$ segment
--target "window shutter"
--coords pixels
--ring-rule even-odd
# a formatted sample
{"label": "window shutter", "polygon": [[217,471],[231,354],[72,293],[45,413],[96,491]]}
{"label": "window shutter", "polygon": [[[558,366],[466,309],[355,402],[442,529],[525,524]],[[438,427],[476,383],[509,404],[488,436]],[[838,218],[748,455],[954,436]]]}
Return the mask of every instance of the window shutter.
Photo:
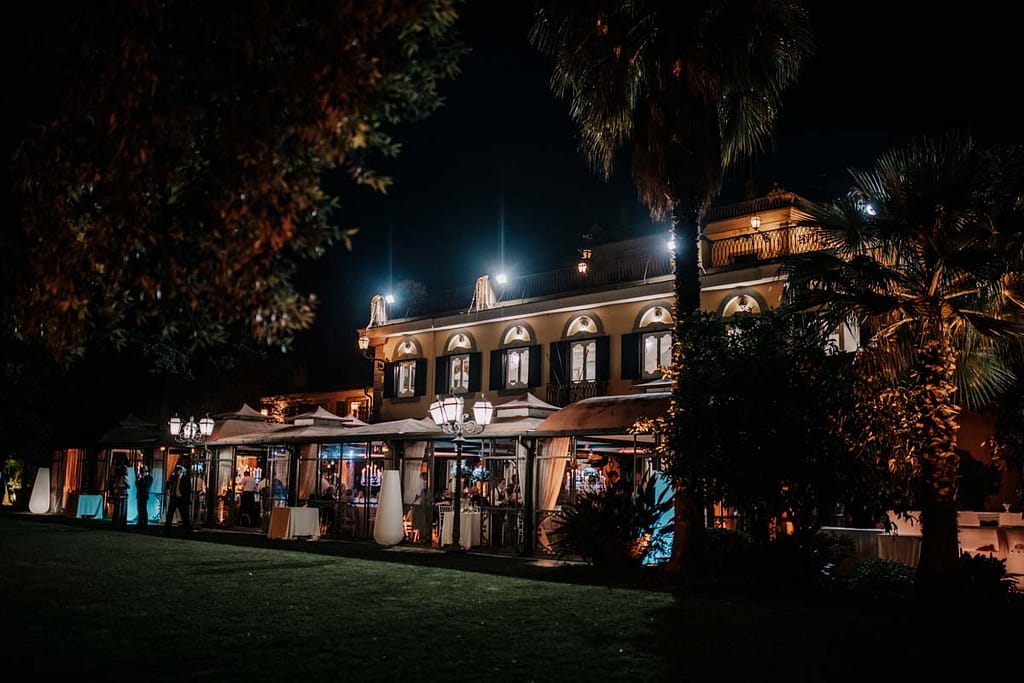
{"label": "window shutter", "polygon": [[426,393],[427,380],[426,382],[427,372],[427,367],[428,363],[427,359],[416,359],[415,364],[414,391],[414,396],[424,396]]}
{"label": "window shutter", "polygon": [[469,354],[469,392],[477,392],[481,391],[482,381],[482,352],[474,352]]}
{"label": "window shutter", "polygon": [[595,378],[599,381],[608,381],[610,374],[610,342],[608,336],[595,338],[596,357],[595,360]]}
{"label": "window shutter", "polygon": [[395,363],[384,363],[383,380],[383,395],[385,399],[390,398],[395,398],[396,394],[395,379]]}
{"label": "window shutter", "polygon": [[505,356],[504,350],[493,350],[490,354],[489,387],[490,390],[500,390],[505,388],[504,376]]}
{"label": "window shutter", "polygon": [[530,387],[541,386],[541,381],[542,349],[541,345],[532,345],[528,347],[529,361],[528,386]]}
{"label": "window shutter", "polygon": [[622,335],[621,362],[621,375],[622,379],[638,379],[640,376],[640,339],[641,335],[637,333]]}
{"label": "window shutter", "polygon": [[568,384],[567,379],[569,375],[567,366],[569,355],[569,341],[557,341],[550,344],[549,382],[558,385]]}
{"label": "window shutter", "polygon": [[435,369],[435,394],[439,395],[444,395],[448,393],[449,389],[449,379],[450,365],[448,356],[441,356],[436,358]]}

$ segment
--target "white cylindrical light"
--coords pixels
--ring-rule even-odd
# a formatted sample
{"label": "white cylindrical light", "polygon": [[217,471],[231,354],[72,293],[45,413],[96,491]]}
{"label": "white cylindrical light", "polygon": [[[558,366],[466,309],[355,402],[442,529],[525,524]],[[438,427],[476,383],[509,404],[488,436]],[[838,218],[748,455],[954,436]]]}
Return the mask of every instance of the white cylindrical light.
{"label": "white cylindrical light", "polygon": [[400,474],[399,470],[385,470],[383,474],[382,483],[378,499],[378,509],[373,532],[374,539],[379,545],[390,546],[397,545],[404,539],[403,514]]}

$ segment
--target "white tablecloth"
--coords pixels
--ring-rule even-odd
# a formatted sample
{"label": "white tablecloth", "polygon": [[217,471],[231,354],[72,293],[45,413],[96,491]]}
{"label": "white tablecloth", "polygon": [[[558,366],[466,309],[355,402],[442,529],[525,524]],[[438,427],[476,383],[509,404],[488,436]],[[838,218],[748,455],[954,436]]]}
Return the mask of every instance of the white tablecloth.
{"label": "white tablecloth", "polygon": [[91,494],[78,494],[76,517],[93,518],[100,519],[104,517],[104,496]]}
{"label": "white tablecloth", "polygon": [[878,558],[902,563],[912,567],[916,567],[920,557],[921,536],[911,536],[896,534],[881,534],[877,537],[878,547]]}
{"label": "white tablecloth", "polygon": [[277,539],[292,539],[298,537],[307,537],[313,540],[320,538],[320,531],[319,508],[313,507],[275,507],[272,511],[268,532],[268,538]]}
{"label": "white tablecloth", "polygon": [[[481,516],[480,512],[462,511],[460,519],[460,545],[466,549],[480,545]],[[446,512],[441,514],[441,537],[440,544],[443,546],[452,544],[452,525],[453,521],[451,512]]]}

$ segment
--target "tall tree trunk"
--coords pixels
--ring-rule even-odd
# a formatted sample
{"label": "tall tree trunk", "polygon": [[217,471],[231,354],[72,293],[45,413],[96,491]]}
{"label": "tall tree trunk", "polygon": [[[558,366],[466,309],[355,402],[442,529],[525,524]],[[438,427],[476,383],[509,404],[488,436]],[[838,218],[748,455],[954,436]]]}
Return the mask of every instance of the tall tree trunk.
{"label": "tall tree trunk", "polygon": [[952,379],[955,368],[955,353],[944,336],[937,340],[927,342],[918,353],[918,367],[913,377],[920,418],[927,435],[921,446],[921,552],[916,574],[915,587],[919,596],[926,599],[947,597],[957,586],[959,578],[959,554],[957,516],[958,455],[957,450],[959,407],[951,400],[955,389]]}
{"label": "tall tree trunk", "polygon": [[[672,399],[668,419],[676,423],[669,431],[672,436],[671,450],[673,458],[686,458],[693,445],[685,430],[679,427],[681,399],[677,374],[682,364],[684,353],[681,342],[684,327],[690,314],[698,310],[700,303],[700,291],[698,249],[698,227],[703,211],[698,209],[681,221],[678,205],[674,213],[673,243],[675,247],[673,256],[674,338],[672,357],[673,372]],[[672,553],[667,568],[668,575],[675,578],[693,578],[701,573],[704,541],[706,535],[703,514],[703,502],[697,495],[692,481],[680,481],[678,477],[674,500],[673,539]]]}

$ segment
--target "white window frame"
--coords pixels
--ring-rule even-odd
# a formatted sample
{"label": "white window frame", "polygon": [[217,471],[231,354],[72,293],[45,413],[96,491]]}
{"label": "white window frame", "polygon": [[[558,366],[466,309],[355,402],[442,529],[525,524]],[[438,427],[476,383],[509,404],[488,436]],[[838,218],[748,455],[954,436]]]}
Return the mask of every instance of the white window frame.
{"label": "white window frame", "polygon": [[448,363],[449,375],[449,393],[456,394],[460,394],[469,393],[470,371],[470,358],[469,354],[450,355]]}
{"label": "white window frame", "polygon": [[[641,346],[642,376],[646,379],[660,379],[662,375],[658,367],[660,365],[671,367],[672,339],[672,332],[669,328],[654,331],[643,333],[641,339]],[[653,356],[650,348],[654,347]]]}
{"label": "white window frame", "polygon": [[528,346],[505,349],[506,370],[505,375],[505,387],[508,389],[525,388],[529,386],[529,366],[530,360]]}
{"label": "white window frame", "polygon": [[596,340],[590,339],[588,340],[574,341],[570,342],[570,382],[574,384],[596,381]]}
{"label": "white window frame", "polygon": [[403,360],[397,362],[396,391],[396,397],[401,398],[415,397],[415,382],[416,360]]}

